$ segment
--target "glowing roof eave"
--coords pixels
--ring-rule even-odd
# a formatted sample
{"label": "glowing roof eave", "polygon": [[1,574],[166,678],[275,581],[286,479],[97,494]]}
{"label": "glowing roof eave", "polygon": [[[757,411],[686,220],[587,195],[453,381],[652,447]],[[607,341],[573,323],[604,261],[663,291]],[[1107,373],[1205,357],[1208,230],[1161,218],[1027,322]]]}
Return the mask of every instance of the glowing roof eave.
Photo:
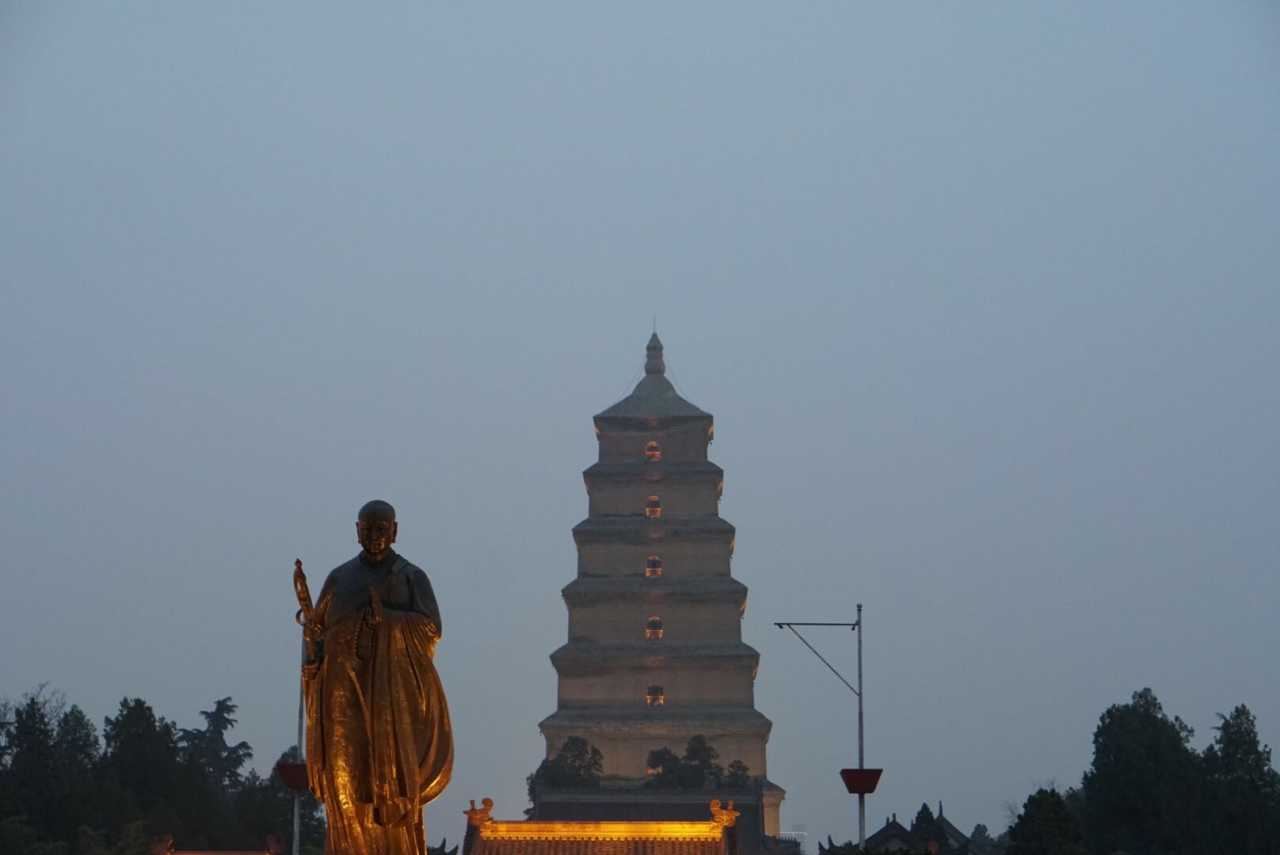
{"label": "glowing roof eave", "polygon": [[598,840],[602,841],[651,840],[718,841],[723,837],[724,825],[715,821],[504,821],[493,820],[480,825],[477,830],[483,839],[525,841],[541,840],[562,841]]}

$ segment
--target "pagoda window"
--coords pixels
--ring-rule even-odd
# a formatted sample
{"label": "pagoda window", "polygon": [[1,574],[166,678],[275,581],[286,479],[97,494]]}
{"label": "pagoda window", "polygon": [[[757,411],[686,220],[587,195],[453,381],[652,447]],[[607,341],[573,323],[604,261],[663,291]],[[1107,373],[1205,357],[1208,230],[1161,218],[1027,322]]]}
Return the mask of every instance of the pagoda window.
{"label": "pagoda window", "polygon": [[662,517],[663,513],[662,503],[659,497],[655,495],[649,496],[645,506],[645,516],[650,519],[657,519]]}
{"label": "pagoda window", "polygon": [[654,440],[647,443],[644,451],[646,459],[650,461],[661,461],[663,452],[660,444]]}
{"label": "pagoda window", "polygon": [[646,640],[659,640],[663,638],[664,630],[662,619],[658,616],[650,616],[645,627],[645,636]]}
{"label": "pagoda window", "polygon": [[654,555],[649,555],[646,561],[644,575],[648,578],[659,577],[663,575],[664,563],[661,557]]}
{"label": "pagoda window", "polygon": [[662,706],[665,702],[665,695],[662,687],[654,685],[648,687],[645,696],[645,702],[647,706]]}

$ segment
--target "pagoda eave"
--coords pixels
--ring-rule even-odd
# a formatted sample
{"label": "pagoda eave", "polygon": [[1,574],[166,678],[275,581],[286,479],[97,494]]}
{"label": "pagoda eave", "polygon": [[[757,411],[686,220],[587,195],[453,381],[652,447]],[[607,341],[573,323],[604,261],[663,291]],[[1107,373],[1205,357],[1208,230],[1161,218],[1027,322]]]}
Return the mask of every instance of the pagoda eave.
{"label": "pagoda eave", "polygon": [[613,708],[602,705],[587,706],[564,706],[540,722],[539,727],[545,730],[579,732],[590,731],[608,735],[666,735],[673,724],[712,737],[726,733],[747,734],[767,738],[772,728],[772,721],[751,707],[698,705],[633,708]]}
{"label": "pagoda eave", "polygon": [[611,463],[596,463],[584,470],[582,475],[591,483],[610,484],[660,480],[677,482],[686,481],[721,480],[724,476],[724,470],[719,465],[709,462],[674,464],[668,464],[661,461],[647,461],[643,462]]}
{"label": "pagoda eave", "polygon": [[568,605],[592,605],[617,601],[621,598],[641,598],[647,601],[728,603],[741,607],[745,604],[748,592],[745,585],[729,576],[701,577],[676,581],[657,580],[637,575],[608,577],[578,577],[563,587],[562,596]]}
{"label": "pagoda eave", "polygon": [[743,642],[698,642],[679,644],[662,641],[611,642],[605,643],[576,639],[563,645],[549,656],[559,676],[589,676],[617,671],[652,671],[658,668],[728,670],[750,668],[754,673],[759,661],[759,652]]}
{"label": "pagoda eave", "polygon": [[650,519],[638,514],[588,517],[573,528],[573,537],[577,544],[605,542],[639,544],[672,540],[696,540],[731,541],[736,533],[736,527],[719,517],[694,516],[682,517],[673,515],[658,519]]}

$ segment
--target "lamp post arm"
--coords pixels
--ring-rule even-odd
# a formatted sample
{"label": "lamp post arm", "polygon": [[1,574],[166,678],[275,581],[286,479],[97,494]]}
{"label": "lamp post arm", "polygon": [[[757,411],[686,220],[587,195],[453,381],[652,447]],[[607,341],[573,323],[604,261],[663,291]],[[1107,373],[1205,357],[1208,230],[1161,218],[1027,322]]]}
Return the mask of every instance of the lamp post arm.
{"label": "lamp post arm", "polygon": [[840,626],[856,627],[856,624],[840,623],[819,623],[799,624],[788,622],[777,622],[775,626],[790,630],[847,688],[857,696],[861,697],[860,690],[853,685],[810,643],[803,636],[794,626],[799,625]]}
{"label": "lamp post arm", "polygon": [[[857,722],[858,770],[865,770],[862,679],[862,603],[857,603],[857,619],[854,623],[834,622],[775,622],[776,627],[790,630],[857,698]],[[857,632],[857,683],[856,687],[839,672],[796,628],[798,626],[828,626],[847,627]],[[865,792],[858,790],[859,852],[865,852],[866,842]]]}

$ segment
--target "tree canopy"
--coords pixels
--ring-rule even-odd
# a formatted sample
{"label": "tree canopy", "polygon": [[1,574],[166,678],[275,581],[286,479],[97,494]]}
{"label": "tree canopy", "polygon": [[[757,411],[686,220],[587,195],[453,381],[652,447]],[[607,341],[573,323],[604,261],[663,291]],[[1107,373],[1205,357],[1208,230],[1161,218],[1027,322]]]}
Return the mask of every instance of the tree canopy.
{"label": "tree canopy", "polygon": [[[226,737],[234,727],[236,706],[229,697],[214,701],[212,709],[201,712],[205,727],[184,729],[160,716],[141,698],[122,698],[115,715],[104,719],[101,735],[79,706],[68,706],[61,695],[41,688],[24,696],[19,703],[0,701],[0,851],[8,855],[147,855],[154,839],[171,834],[180,848],[261,849],[269,833],[291,842],[293,797],[273,771],[267,778],[244,768],[254,752],[246,742],[230,742]],[[318,806],[309,794],[302,799],[302,851],[318,854],[323,847],[324,825]],[[296,748],[290,748],[286,756],[297,758]]]}
{"label": "tree canopy", "polygon": [[566,740],[553,758],[543,760],[534,772],[526,778],[530,802],[534,801],[536,790],[539,786],[568,789],[592,789],[598,787],[603,770],[603,754],[583,737],[571,736]]}
{"label": "tree canopy", "polygon": [[[1271,748],[1260,740],[1255,715],[1243,704],[1220,716],[1211,742],[1200,752],[1191,744],[1195,733],[1180,717],[1168,714],[1150,687],[1134,692],[1128,702],[1110,705],[1099,717],[1093,736],[1093,755],[1078,788],[1041,787],[1026,798],[1005,832],[994,838],[980,823],[963,846],[949,849],[940,818],[923,804],[911,824],[908,846],[926,852],[930,840],[937,841],[939,854],[950,851],[976,855],[1280,855],[1280,775],[1272,764]],[[820,855],[856,855],[857,847],[851,842],[835,846],[828,837],[828,846],[819,846]]]}
{"label": "tree canopy", "polygon": [[645,783],[646,788],[691,790],[710,789],[741,789],[749,786],[751,780],[750,769],[740,760],[734,760],[727,771],[718,763],[719,753],[702,734],[691,736],[687,743],[683,756],[678,756],[668,746],[653,750],[648,754],[646,762],[649,773]]}
{"label": "tree canopy", "polygon": [[1019,815],[1009,830],[1009,844],[1005,855],[1086,855],[1081,831],[1075,818],[1068,809],[1066,799],[1055,789],[1041,788],[1027,798]]}
{"label": "tree canopy", "polygon": [[1079,787],[1061,794],[1051,788],[1032,793],[1008,833],[1008,855],[1031,853],[1093,853],[1097,855],[1172,855],[1200,853],[1280,855],[1280,777],[1272,765],[1270,748],[1260,741],[1254,716],[1246,706],[1240,705],[1220,717],[1213,741],[1201,753],[1192,746],[1194,732],[1180,717],[1169,715],[1150,687],[1134,692],[1128,702],[1111,706],[1101,714],[1093,736],[1093,757]]}

